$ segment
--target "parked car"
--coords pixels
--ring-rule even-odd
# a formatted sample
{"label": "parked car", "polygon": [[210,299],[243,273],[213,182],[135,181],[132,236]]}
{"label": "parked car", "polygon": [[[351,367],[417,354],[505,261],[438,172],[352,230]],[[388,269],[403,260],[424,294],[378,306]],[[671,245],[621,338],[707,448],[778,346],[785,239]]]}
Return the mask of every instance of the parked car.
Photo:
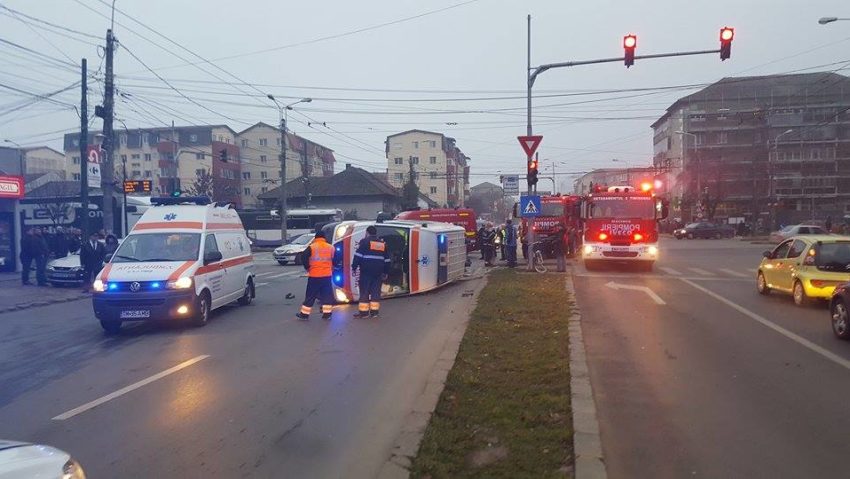
{"label": "parked car", "polygon": [[695,222],[687,225],[682,228],[674,230],[673,235],[678,239],[685,239],[683,238],[693,239],[700,238],[709,239],[732,238],[735,234],[735,229],[729,225],[720,225],[709,222]]}
{"label": "parked car", "polygon": [[783,228],[778,231],[772,232],[769,237],[770,242],[779,243],[791,237],[803,235],[828,235],[829,233],[823,227],[816,225],[808,225],[803,224],[799,225],[790,225]]}
{"label": "parked car", "polygon": [[75,252],[63,258],[54,259],[47,264],[46,269],[46,275],[47,281],[56,287],[70,285],[79,285],[83,283],[84,279],[84,271],[81,265],[79,252]]}
{"label": "parked car", "polygon": [[54,478],[85,479],[86,475],[81,465],[66,452],[49,446],[32,444],[12,441],[0,440],[0,478]]}
{"label": "parked car", "polygon": [[274,259],[281,265],[294,264],[302,264],[302,254],[310,244],[316,235],[312,233],[306,233],[296,237],[290,242],[275,249],[273,252]]}
{"label": "parked car", "polygon": [[774,291],[792,295],[795,303],[801,306],[806,305],[817,299],[830,299],[838,286],[850,281],[850,238],[830,235],[811,235],[795,237],[785,240],[771,251],[766,251],[757,273],[757,291],[764,295]]}

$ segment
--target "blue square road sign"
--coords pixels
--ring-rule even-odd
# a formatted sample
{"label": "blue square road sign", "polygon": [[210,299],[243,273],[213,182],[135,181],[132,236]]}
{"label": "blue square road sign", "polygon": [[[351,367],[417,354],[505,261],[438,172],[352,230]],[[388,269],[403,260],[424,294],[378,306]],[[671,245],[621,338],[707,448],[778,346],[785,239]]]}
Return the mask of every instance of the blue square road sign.
{"label": "blue square road sign", "polygon": [[541,200],[539,195],[526,195],[520,197],[520,213],[521,217],[538,217],[541,213]]}

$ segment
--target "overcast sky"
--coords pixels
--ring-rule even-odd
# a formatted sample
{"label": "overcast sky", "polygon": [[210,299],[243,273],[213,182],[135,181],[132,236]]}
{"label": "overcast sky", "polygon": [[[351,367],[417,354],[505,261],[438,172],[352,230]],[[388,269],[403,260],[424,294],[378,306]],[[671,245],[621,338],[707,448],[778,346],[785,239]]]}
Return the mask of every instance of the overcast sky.
{"label": "overcast sky", "polygon": [[[552,70],[539,77],[534,94],[551,96],[535,99],[535,133],[545,135],[540,151],[541,169],[555,163],[559,181],[567,182],[568,175],[603,167],[650,164],[652,149],[650,124],[677,98],[696,90],[692,88],[638,91],[621,90],[710,83],[724,77],[804,71],[840,71],[850,69],[850,21],[820,26],[816,20],[823,16],[850,17],[850,2],[839,0],[592,1],[538,0],[388,0],[299,2],[264,0],[117,0],[115,33],[120,43],[115,62],[117,90],[116,115],[130,128],[198,123],[227,124],[238,131],[261,120],[275,125],[279,113],[265,96],[315,99],[290,113],[290,130],[335,150],[338,171],[348,162],[375,171],[385,170],[384,141],[388,134],[415,128],[437,131],[456,138],[458,146],[472,159],[472,184],[498,180],[499,173],[523,173],[525,160],[515,137],[525,133],[526,14],[533,17],[532,64],[621,56],[623,34],[638,34],[638,54],[719,48],[718,29],[726,24],[736,28],[731,59],[721,63],[717,55],[639,61],[629,70],[619,63]],[[62,133],[79,129],[79,117],[69,104],[79,105],[79,87],[31,105],[32,97],[10,88],[43,95],[72,85],[81,75],[70,64],[88,57],[90,72],[102,68],[102,40],[39,23],[43,21],[102,38],[108,25],[106,0],[1,0],[0,17],[0,137],[26,145],[46,144],[61,150]],[[90,108],[102,102],[102,80],[91,82]],[[308,120],[327,124],[307,126]],[[91,127],[101,129],[100,118]]]}

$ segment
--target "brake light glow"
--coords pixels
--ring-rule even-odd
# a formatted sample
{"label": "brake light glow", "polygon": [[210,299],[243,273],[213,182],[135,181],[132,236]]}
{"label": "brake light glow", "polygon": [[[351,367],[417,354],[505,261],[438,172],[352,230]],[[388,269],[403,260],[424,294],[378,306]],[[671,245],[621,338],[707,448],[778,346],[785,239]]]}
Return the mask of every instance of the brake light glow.
{"label": "brake light glow", "polygon": [[608,234],[603,232],[601,233],[599,233],[598,238],[600,241],[604,241],[608,239]]}

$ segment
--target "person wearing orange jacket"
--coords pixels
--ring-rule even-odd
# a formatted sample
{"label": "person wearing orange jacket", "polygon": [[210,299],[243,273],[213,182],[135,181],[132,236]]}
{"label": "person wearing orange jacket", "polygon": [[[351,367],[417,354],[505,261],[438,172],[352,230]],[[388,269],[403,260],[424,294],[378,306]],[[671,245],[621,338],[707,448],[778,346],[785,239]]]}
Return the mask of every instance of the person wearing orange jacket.
{"label": "person wearing orange jacket", "polygon": [[332,278],[334,249],[332,245],[327,242],[323,231],[318,230],[314,239],[302,255],[304,267],[308,272],[308,279],[304,301],[296,317],[301,320],[308,320],[311,313],[313,305],[317,299],[322,304],[322,319],[330,320],[334,302]]}

